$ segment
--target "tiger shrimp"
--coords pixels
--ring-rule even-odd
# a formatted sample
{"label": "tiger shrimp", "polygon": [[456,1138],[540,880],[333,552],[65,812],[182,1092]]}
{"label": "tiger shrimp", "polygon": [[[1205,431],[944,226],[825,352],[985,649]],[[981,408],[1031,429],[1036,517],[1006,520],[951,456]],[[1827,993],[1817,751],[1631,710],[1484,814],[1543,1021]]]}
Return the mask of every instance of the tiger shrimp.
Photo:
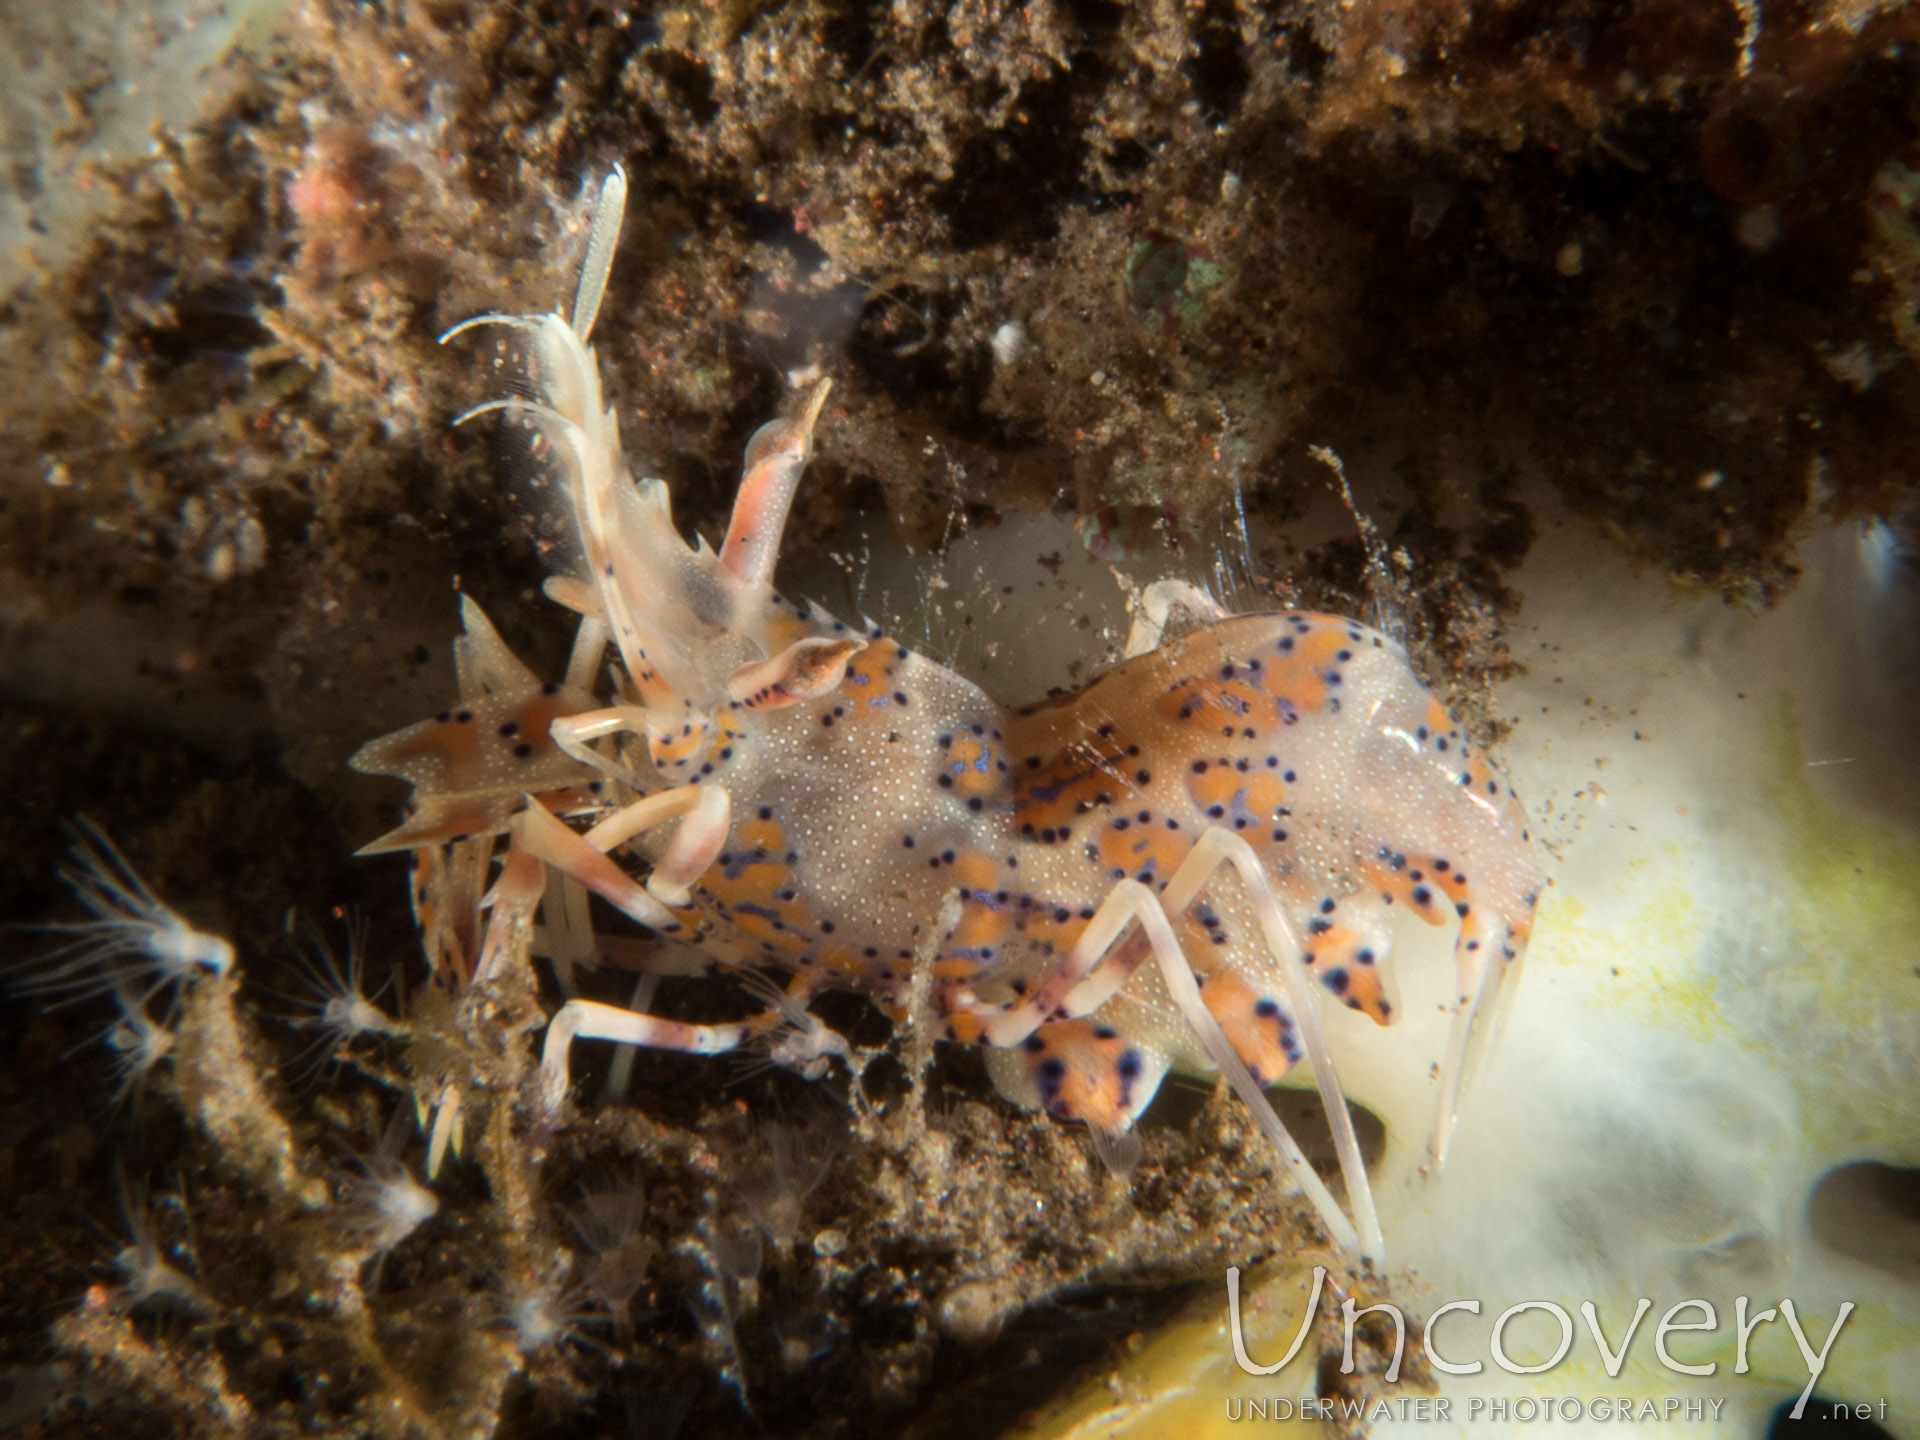
{"label": "tiger shrimp", "polygon": [[[1520,967],[1542,878],[1517,797],[1385,634],[1332,614],[1227,614],[1195,588],[1166,581],[1146,591],[1123,661],[1082,690],[1015,710],[866,621],[853,627],[814,604],[785,601],[770,584],[782,534],[829,390],[820,380],[793,415],[755,433],[728,529],[718,549],[680,538],[662,481],[631,481],[589,342],[621,224],[627,184],[617,168],[604,184],[571,317],[489,314],[459,325],[517,330],[529,349],[527,395],[486,401],[461,419],[499,410],[533,428],[558,459],[579,562],[546,590],[582,618],[566,682],[543,684],[513,659],[471,599],[459,647],[463,706],[364,747],[353,765],[415,783],[411,817],[368,852],[509,836],[494,912],[531,915],[552,866],[659,936],[695,946],[719,968],[750,975],[774,1004],[739,1023],[696,1024],[569,998],[549,1022],[541,1068],[545,1103],[565,1102],[571,1042],[588,1038],[707,1055],[768,1043],[775,1060],[815,1076],[849,1047],[810,1010],[826,989],[862,991],[899,1024],[924,1005],[938,1038],[986,1048],[993,1080],[1012,1101],[1088,1126],[1102,1155],[1120,1155],[1169,1070],[1223,1073],[1339,1245],[1380,1261],[1381,1229],[1318,1007],[1326,994],[1386,1026],[1396,1019],[1389,963],[1393,912],[1458,926],[1450,1024],[1430,1149],[1442,1161],[1484,1017]],[[1306,1061],[1326,1105],[1351,1215],[1317,1176],[1263,1092]]]}

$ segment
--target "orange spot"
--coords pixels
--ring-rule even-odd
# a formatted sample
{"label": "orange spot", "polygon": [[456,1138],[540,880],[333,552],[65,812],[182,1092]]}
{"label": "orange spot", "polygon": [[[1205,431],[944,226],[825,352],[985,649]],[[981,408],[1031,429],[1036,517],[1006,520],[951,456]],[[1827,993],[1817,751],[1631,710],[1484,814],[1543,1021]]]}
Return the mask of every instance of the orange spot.
{"label": "orange spot", "polygon": [[1239,770],[1235,765],[1213,764],[1203,773],[1187,772],[1187,789],[1195,804],[1208,819],[1217,823],[1231,824],[1237,819],[1257,826],[1274,820],[1288,797],[1287,787],[1279,772],[1262,769]]}
{"label": "orange spot", "polygon": [[1056,717],[1046,710],[1018,718],[1011,742],[1013,755],[1038,752],[1047,756],[1039,767],[1014,764],[1014,820],[1023,834],[1030,827],[1034,835],[1069,824],[1092,808],[1119,799],[1129,788],[1121,766],[1127,762],[1125,737],[1112,732],[1083,734],[1057,749],[1035,734],[1022,741],[1022,728],[1045,733],[1043,726]]}
{"label": "orange spot", "polygon": [[1192,678],[1181,682],[1160,698],[1157,708],[1164,718],[1177,722],[1230,725],[1237,729],[1250,725],[1263,730],[1271,725],[1272,705],[1253,685],[1239,679],[1224,680],[1209,676]]}
{"label": "orange spot", "polygon": [[820,964],[830,973],[843,980],[851,982],[864,981],[867,977],[867,967],[853,950],[843,945],[835,945],[826,948],[819,955]]}
{"label": "orange spot", "polygon": [[781,890],[790,886],[792,878],[791,872],[785,864],[769,861],[747,863],[739,871],[739,887],[769,899]]}
{"label": "orange spot", "polygon": [[1465,893],[1464,887],[1448,872],[1434,873],[1429,857],[1408,855],[1406,869],[1396,869],[1384,862],[1371,862],[1360,868],[1360,877],[1364,885],[1405,905],[1429,924],[1442,925],[1453,913],[1452,904],[1443,902]]}
{"label": "orange spot", "polygon": [[1308,967],[1324,981],[1334,971],[1343,971],[1346,977],[1342,987],[1333,991],[1343,1002],[1383,1025],[1389,1023],[1389,1012],[1378,964],[1361,963],[1357,957],[1370,943],[1345,926],[1335,925],[1329,930],[1309,939],[1306,960]]}
{"label": "orange spot", "polygon": [[649,726],[648,740],[651,758],[656,767],[665,768],[683,765],[703,754],[711,745],[712,725],[708,717],[701,715],[688,717],[678,725]]}
{"label": "orange spot", "polygon": [[1124,831],[1110,827],[1102,831],[1099,843],[1100,862],[1110,870],[1122,870],[1129,876],[1137,876],[1143,871],[1150,871],[1153,879],[1169,880],[1192,847],[1182,832],[1172,832],[1149,823],[1131,824]]}
{"label": "orange spot", "polygon": [[1263,1086],[1272,1084],[1285,1075],[1293,1063],[1283,1043],[1286,1022],[1277,1009],[1271,1016],[1256,1013],[1263,998],[1240,973],[1224,966],[1204,976],[1200,988],[1204,1004],[1220,1026],[1238,1056]]}
{"label": "orange spot", "polygon": [[764,942],[784,951],[797,952],[807,948],[807,941],[790,928],[777,929],[768,917],[752,912],[735,912],[732,917],[732,921],[742,933],[754,940]]}
{"label": "orange spot", "polygon": [[995,861],[976,853],[961,854],[952,864],[954,882],[963,887],[976,890],[992,889],[998,877],[999,871]]}
{"label": "orange spot", "polygon": [[952,779],[951,792],[964,798],[991,796],[998,788],[1002,773],[999,768],[1002,758],[992,745],[972,735],[954,736],[950,749],[939,752],[939,773]]}
{"label": "orange spot", "polygon": [[961,919],[947,943],[961,949],[975,949],[1000,944],[1011,930],[1012,916],[987,905],[970,902],[963,907]]}
{"label": "orange spot", "polygon": [[[1094,1032],[1098,1027],[1088,1019],[1042,1025],[1036,1033],[1045,1047],[1029,1057],[1045,1109],[1060,1119],[1079,1120],[1108,1132],[1125,1129],[1131,1123],[1132,1099],[1117,1066],[1121,1056],[1131,1048],[1129,1041],[1119,1034],[1100,1039]],[[1056,1062],[1060,1073],[1052,1080],[1044,1079],[1049,1062]]]}
{"label": "orange spot", "polygon": [[756,817],[740,826],[738,833],[740,841],[744,847],[772,854],[784,854],[788,848],[783,826],[771,820],[762,820]]}

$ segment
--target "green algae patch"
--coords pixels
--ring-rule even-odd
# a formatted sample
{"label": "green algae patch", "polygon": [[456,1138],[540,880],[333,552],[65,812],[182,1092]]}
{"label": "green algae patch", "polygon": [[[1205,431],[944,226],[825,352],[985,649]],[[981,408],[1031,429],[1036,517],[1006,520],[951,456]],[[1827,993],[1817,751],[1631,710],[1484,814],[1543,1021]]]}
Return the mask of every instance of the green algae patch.
{"label": "green algae patch", "polygon": [[1643,899],[1625,920],[1604,918],[1573,894],[1553,889],[1542,900],[1530,962],[1535,967],[1553,966],[1577,973],[1594,982],[1594,1004],[1707,1045],[1730,1033],[1711,978],[1700,973],[1698,958],[1713,929],[1713,917],[1680,881],[1658,878],[1685,874],[1683,846],[1671,843],[1633,868],[1647,883],[1634,892]]}
{"label": "green algae patch", "polygon": [[[1646,947],[1619,966],[1611,991],[1622,1008],[1639,1011],[1662,1026],[1706,1043],[1724,1033],[1726,1024],[1712,986],[1693,961],[1711,930],[1712,920],[1683,885],[1669,883],[1656,888],[1651,885],[1630,933],[1647,938]],[[1650,879],[1655,868],[1650,861],[1644,869]],[[1661,867],[1665,874],[1675,873],[1673,868]]]}
{"label": "green algae patch", "polygon": [[1768,735],[1768,793],[1780,819],[1787,861],[1781,898],[1782,942],[1796,958],[1763,981],[1762,1013],[1793,1039],[1794,1079],[1806,1106],[1807,1133],[1826,1156],[1868,1155],[1891,1163],[1912,1164],[1920,1159],[1920,1118],[1910,1104],[1920,1072],[1920,845],[1886,827],[1847,818],[1811,786],[1791,698],[1784,700]]}
{"label": "green algae patch", "polygon": [[1627,901],[1602,904],[1551,891],[1542,906],[1534,964],[1564,968],[1592,982],[1593,1004],[1704,1045],[1731,1044],[1767,1055],[1787,1074],[1801,1102],[1806,1139],[1819,1163],[1860,1157],[1911,1165],[1920,1155],[1920,1119],[1904,1101],[1920,1079],[1920,845],[1887,827],[1849,818],[1811,785],[1792,701],[1787,696],[1763,735],[1757,827],[1666,842],[1635,858],[1625,873]]}

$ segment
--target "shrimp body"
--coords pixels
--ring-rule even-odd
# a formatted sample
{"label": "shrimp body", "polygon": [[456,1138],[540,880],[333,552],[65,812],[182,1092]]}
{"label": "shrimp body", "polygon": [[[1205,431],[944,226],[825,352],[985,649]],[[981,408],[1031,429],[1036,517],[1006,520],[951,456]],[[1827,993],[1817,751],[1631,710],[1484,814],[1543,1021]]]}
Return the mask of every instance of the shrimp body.
{"label": "shrimp body", "polygon": [[[508,866],[552,865],[662,935],[698,946],[718,967],[779,977],[767,1016],[726,1025],[691,1025],[579,1000],[564,1005],[548,1030],[549,1099],[564,1098],[570,1040],[589,1036],[708,1054],[787,1028],[774,1056],[814,1074],[846,1045],[806,1012],[822,989],[855,988],[901,1020],[922,988],[944,1038],[985,1048],[1002,1091],[1112,1141],[1128,1132],[1169,1069],[1223,1069],[1340,1240],[1377,1257],[1381,1246],[1364,1172],[1318,1018],[1318,994],[1393,1023],[1389,917],[1396,907],[1459,928],[1454,1032],[1442,1068],[1434,1150],[1443,1154],[1476,1017],[1520,963],[1541,878],[1517,798],[1385,635],[1339,616],[1290,612],[1226,617],[1186,586],[1153,586],[1128,659],[1079,692],[1015,711],[882,632],[779,597],[769,583],[780,534],[827,394],[822,382],[798,415],[755,436],[730,530],[718,550],[680,540],[661,483],[630,481],[587,340],[613,246],[625,182],[617,173],[604,194],[574,318],[482,317],[532,335],[534,399],[490,402],[539,429],[563,457],[583,567],[548,588],[584,618],[566,685],[542,685],[513,660],[469,601],[460,710],[370,745],[353,763],[416,782],[416,817],[372,849],[499,832],[512,836]],[[1334,1206],[1261,1092],[1306,1058],[1328,1102],[1356,1220]],[[611,702],[590,698],[605,642],[620,654]],[[1174,603],[1203,622],[1157,644]],[[520,883],[521,905],[537,903],[540,886]]]}
{"label": "shrimp body", "polygon": [[[704,944],[741,964],[774,963],[873,994],[895,1016],[905,1014],[919,927],[957,889],[962,919],[941,946],[934,976],[947,1038],[978,1044],[990,1038],[978,1006],[1035,992],[1084,933],[1096,907],[1122,878],[1162,890],[1209,827],[1241,832],[1260,856],[1304,941],[1300,957],[1346,1005],[1389,1023],[1384,916],[1396,904],[1437,925],[1459,915],[1462,985],[1475,983],[1483,950],[1508,966],[1524,946],[1539,879],[1516,798],[1384,635],[1341,617],[1290,612],[1223,619],[1122,664],[1080,692],[1010,713],[962,678],[875,631],[836,691],[724,731],[693,780],[725,784],[736,808],[726,847],[695,890]],[[1073,1084],[1047,1083],[1054,1042],[1078,1044],[1083,1028],[1050,1017],[1021,1051],[1035,1058],[1028,1088],[1054,1115],[1125,1130],[1168,1066],[1204,1062],[1165,997],[1123,991],[1111,1005],[1134,1015],[1132,1047],[1073,1057]],[[1258,1081],[1275,1082],[1300,1055],[1283,993],[1256,927],[1229,896],[1182,916],[1181,935],[1214,1011]]]}

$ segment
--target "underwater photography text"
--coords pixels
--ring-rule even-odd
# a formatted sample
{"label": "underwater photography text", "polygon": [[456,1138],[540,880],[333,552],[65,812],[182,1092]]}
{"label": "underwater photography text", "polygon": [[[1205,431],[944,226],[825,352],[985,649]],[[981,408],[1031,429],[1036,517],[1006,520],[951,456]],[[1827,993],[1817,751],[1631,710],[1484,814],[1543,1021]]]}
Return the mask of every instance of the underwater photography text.
{"label": "underwater photography text", "polygon": [[[1548,1372],[1564,1362],[1575,1344],[1576,1328],[1571,1313],[1553,1300],[1527,1300],[1509,1306],[1492,1321],[1489,1350],[1496,1366],[1516,1376]],[[1814,1350],[1790,1297],[1749,1315],[1749,1297],[1738,1296],[1735,1305],[1735,1374],[1749,1373],[1748,1345],[1756,1329],[1784,1318],[1806,1363],[1808,1378],[1790,1413],[1799,1420],[1844,1324],[1857,1306],[1843,1301],[1819,1350]],[[1309,1296],[1290,1347],[1278,1361],[1261,1366],[1248,1355],[1243,1328],[1239,1266],[1227,1269],[1229,1333],[1236,1363],[1251,1376],[1276,1375],[1300,1352],[1318,1309],[1328,1271],[1316,1264]],[[1717,1332],[1720,1318],[1712,1302],[1694,1297],[1670,1305],[1655,1325],[1654,1351],[1661,1367],[1675,1374],[1707,1377],[1716,1373],[1719,1362],[1690,1363],[1673,1356],[1667,1337],[1680,1332]],[[1340,1374],[1354,1373],[1354,1343],[1356,1323],[1367,1315],[1384,1315],[1394,1328],[1393,1356],[1383,1375],[1388,1384],[1398,1381],[1407,1341],[1407,1321],[1401,1308],[1389,1302],[1358,1306],[1350,1295],[1340,1302],[1343,1342]],[[1536,1408],[1572,1404],[1592,1419],[1673,1418],[1669,1407],[1720,1404],[1670,1397],[1655,1401],[1520,1398]],[[1583,1300],[1578,1307],[1609,1378],[1618,1378],[1632,1342],[1655,1302],[1641,1296],[1615,1347],[1610,1343],[1595,1301]],[[1505,1330],[1518,1316],[1535,1311],[1554,1317],[1561,1331],[1558,1343],[1544,1360],[1523,1365],[1507,1351]],[[1438,1307],[1427,1317],[1421,1337],[1421,1352],[1435,1370],[1453,1376],[1479,1375],[1485,1368],[1481,1360],[1458,1362],[1445,1358],[1436,1347],[1435,1329],[1442,1318],[1456,1311],[1479,1316],[1483,1307],[1478,1299],[1457,1299]],[[1286,1417],[1318,1415],[1320,1402],[1304,1398],[1258,1403],[1288,1406]],[[1469,1400],[1469,1406],[1508,1405],[1506,1398]],[[1400,1418],[1449,1418],[1445,1413]],[[1449,1406],[1441,1397],[1432,1404]]]}

